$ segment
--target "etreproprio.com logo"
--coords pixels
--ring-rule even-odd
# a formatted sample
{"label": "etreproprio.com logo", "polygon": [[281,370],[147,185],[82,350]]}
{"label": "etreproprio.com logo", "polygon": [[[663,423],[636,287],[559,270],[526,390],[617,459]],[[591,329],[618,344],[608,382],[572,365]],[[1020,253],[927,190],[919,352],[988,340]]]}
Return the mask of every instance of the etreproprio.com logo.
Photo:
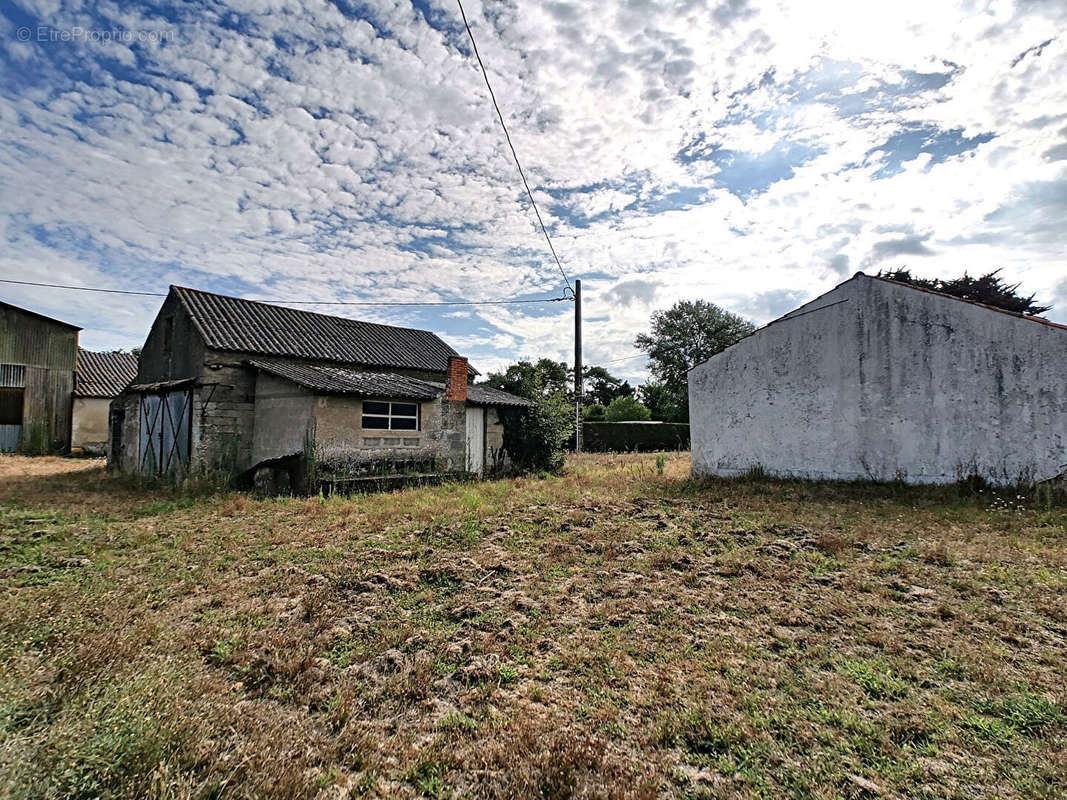
{"label": "etreproprio.com logo", "polygon": [[127,44],[139,42],[144,43],[173,41],[176,36],[175,31],[170,29],[144,30],[89,28],[78,26],[67,28],[58,28],[50,26],[42,26],[30,27],[24,26],[17,29],[16,34],[17,41],[47,43],[106,43],[113,42]]}

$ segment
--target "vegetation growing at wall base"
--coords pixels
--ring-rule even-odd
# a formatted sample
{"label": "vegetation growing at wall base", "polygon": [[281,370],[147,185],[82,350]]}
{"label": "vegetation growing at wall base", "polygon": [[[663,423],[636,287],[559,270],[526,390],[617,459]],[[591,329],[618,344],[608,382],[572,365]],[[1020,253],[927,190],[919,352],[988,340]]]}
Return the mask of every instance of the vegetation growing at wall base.
{"label": "vegetation growing at wall base", "polygon": [[49,432],[47,424],[36,422],[23,426],[22,436],[17,449],[20,454],[32,456],[41,456],[51,454],[57,451],[49,437]]}

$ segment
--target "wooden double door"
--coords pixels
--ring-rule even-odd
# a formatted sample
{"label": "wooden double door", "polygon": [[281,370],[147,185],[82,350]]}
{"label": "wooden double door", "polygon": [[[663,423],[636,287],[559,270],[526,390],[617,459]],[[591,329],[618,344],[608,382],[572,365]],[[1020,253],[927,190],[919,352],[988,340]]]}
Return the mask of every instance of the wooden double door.
{"label": "wooden double door", "polygon": [[139,458],[140,472],[144,477],[179,479],[188,472],[191,446],[191,419],[192,391],[187,389],[141,395],[139,413]]}

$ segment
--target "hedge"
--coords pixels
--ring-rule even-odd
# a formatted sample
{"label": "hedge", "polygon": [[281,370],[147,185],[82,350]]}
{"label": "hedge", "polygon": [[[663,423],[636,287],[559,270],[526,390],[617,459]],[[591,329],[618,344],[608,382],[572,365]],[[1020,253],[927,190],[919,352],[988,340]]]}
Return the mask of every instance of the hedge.
{"label": "hedge", "polygon": [[583,449],[592,452],[644,452],[660,450],[688,450],[690,446],[689,424],[682,423],[630,422],[587,422],[583,422]]}

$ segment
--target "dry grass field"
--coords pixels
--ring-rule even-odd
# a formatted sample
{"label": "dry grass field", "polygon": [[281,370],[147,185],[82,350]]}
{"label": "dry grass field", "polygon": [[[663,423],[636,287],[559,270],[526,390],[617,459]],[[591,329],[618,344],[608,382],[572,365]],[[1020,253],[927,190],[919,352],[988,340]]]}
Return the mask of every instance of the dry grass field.
{"label": "dry grass field", "polygon": [[427,487],[378,496],[263,500],[232,492],[192,496],[132,489],[91,461],[0,457],[0,794],[11,798],[670,797],[1062,797],[1067,781],[1067,511],[1026,498],[973,489],[821,484],[753,479],[692,482],[685,454],[573,457],[563,476]]}

